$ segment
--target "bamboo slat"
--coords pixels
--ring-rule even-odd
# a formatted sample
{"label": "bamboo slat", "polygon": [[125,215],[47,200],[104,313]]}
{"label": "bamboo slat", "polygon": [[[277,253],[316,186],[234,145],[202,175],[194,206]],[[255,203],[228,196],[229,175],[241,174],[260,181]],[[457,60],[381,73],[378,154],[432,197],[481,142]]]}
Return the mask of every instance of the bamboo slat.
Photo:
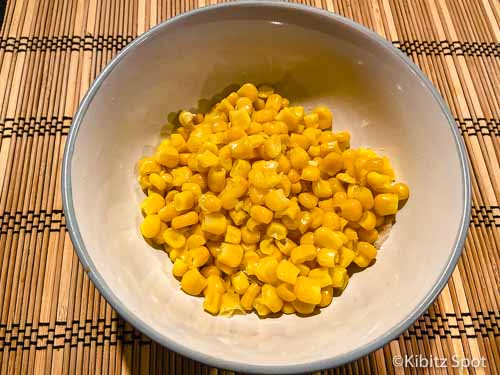
{"label": "bamboo slat", "polygon": [[[195,8],[220,2],[216,0],[8,0],[6,4],[0,35],[0,373],[109,373],[113,374],[152,373],[226,374],[231,372],[209,367],[173,353],[140,334],[118,316],[90,282],[71,245],[62,208],[60,188],[61,161],[65,142],[76,108],[92,81],[116,53],[137,36],[162,21]],[[450,359],[455,355],[470,358],[486,358],[487,368],[467,369],[469,373],[500,373],[500,301],[499,297],[500,221],[500,34],[500,3],[495,0],[306,0],[300,2],[346,16],[370,28],[399,48],[423,70],[447,102],[468,149],[472,183],[472,218],[463,254],[448,284],[431,308],[401,336],[375,352],[357,361],[323,373],[348,374],[368,373],[383,374],[421,373],[419,370],[394,367],[392,357],[410,355]],[[446,374],[447,369],[431,368],[426,373]]]}

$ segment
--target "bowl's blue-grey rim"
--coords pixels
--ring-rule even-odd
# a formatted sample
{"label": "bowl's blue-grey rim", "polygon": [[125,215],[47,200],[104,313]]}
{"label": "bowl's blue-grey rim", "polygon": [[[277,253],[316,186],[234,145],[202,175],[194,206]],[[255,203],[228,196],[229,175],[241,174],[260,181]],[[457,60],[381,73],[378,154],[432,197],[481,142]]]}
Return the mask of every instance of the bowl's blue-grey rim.
{"label": "bowl's blue-grey rim", "polygon": [[[137,38],[129,44],[106,66],[93,83],[80,104],[69,132],[63,157],[62,184],[63,207],[70,236],[80,260],[89,277],[103,296],[123,318],[147,336],[168,348],[188,357],[215,367],[253,373],[296,373],[309,372],[338,366],[353,361],[378,349],[400,335],[425,312],[444,287],[452,273],[462,252],[468,228],[471,206],[471,187],[466,148],[448,108],[434,86],[417,66],[389,42],[363,26],[339,15],[323,10],[303,5],[273,1],[239,1],[232,3],[227,3],[200,8],[174,17],[154,27]],[[128,309],[125,302],[120,300],[114,293],[97,270],[86,248],[77,223],[73,203],[71,173],[71,162],[80,126],[88,108],[100,86],[113,69],[126,54],[167,25],[171,25],[182,19],[210,10],[228,7],[283,7],[311,13],[334,20],[352,28],[368,37],[393,54],[399,57],[419,78],[432,95],[446,117],[452,132],[460,159],[463,185],[463,208],[460,229],[456,236],[455,245],[448,261],[435,285],[410,313],[401,322],[379,337],[352,351],[330,358],[297,365],[282,366],[240,363],[222,359],[193,350],[160,334],[147,325],[135,314]]]}

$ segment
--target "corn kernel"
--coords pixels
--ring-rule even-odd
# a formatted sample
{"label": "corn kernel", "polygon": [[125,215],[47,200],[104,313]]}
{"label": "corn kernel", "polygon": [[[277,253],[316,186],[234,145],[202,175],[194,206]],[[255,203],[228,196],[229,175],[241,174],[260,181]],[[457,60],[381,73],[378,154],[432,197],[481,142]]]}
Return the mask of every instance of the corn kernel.
{"label": "corn kernel", "polygon": [[369,230],[363,229],[365,228],[360,228],[358,231],[358,236],[361,241],[369,242],[370,243],[374,243],[378,238],[378,231],[375,229]]}
{"label": "corn kernel", "polygon": [[334,231],[327,227],[323,226],[315,230],[314,235],[314,243],[318,246],[322,248],[328,248],[333,250],[337,250],[344,244],[345,237],[342,233]]}
{"label": "corn kernel", "polygon": [[330,285],[329,287],[322,288],[321,293],[321,300],[319,304],[320,307],[325,307],[331,304],[333,297],[333,289]]}
{"label": "corn kernel", "polygon": [[271,135],[270,137],[266,139],[263,143],[263,154],[264,158],[268,160],[276,158],[281,153],[282,149],[281,138],[277,135]]}
{"label": "corn kernel", "polygon": [[253,84],[249,83],[245,83],[245,84],[241,86],[237,93],[240,97],[245,97],[251,100],[251,102],[255,102],[257,100],[258,96],[258,91],[256,87]]}
{"label": "corn kernel", "polygon": [[174,196],[174,206],[177,211],[184,211],[190,209],[194,206],[194,194],[190,191],[184,191],[179,193]]}
{"label": "corn kernel", "polygon": [[305,244],[313,245],[314,243],[314,233],[310,232],[307,232],[301,236],[300,243],[302,245],[307,245]]}
{"label": "corn kernel", "polygon": [[347,195],[349,198],[353,198],[359,201],[362,205],[363,209],[367,210],[371,210],[374,205],[374,201],[372,192],[367,188],[363,186],[350,185],[347,191]]}
{"label": "corn kernel", "polygon": [[219,314],[226,316],[232,316],[236,312],[243,312],[240,302],[240,298],[238,294],[233,292],[227,292],[222,295],[220,309]]}
{"label": "corn kernel", "polygon": [[311,314],[314,310],[316,305],[312,304],[305,303],[297,299],[291,302],[291,303],[293,307],[297,313],[306,315],[307,314]]}
{"label": "corn kernel", "polygon": [[197,269],[191,269],[185,273],[182,277],[181,284],[182,289],[187,293],[191,295],[199,295],[206,286],[206,280]]}
{"label": "corn kernel", "polygon": [[208,173],[207,182],[209,189],[213,192],[220,192],[224,189],[226,182],[226,170],[223,168],[210,168]]}
{"label": "corn kernel", "polygon": [[243,227],[241,230],[242,241],[247,244],[254,244],[259,242],[260,238],[260,232],[254,232],[250,231],[247,227]]}
{"label": "corn kernel", "polygon": [[203,212],[208,214],[220,211],[221,207],[221,203],[219,198],[212,194],[203,194],[199,197],[198,202],[199,206]]}
{"label": "corn kernel", "polygon": [[380,216],[392,215],[397,213],[398,209],[398,195],[390,193],[382,193],[384,194],[379,194],[375,196],[374,203],[374,209],[376,214]]}
{"label": "corn kernel", "polygon": [[296,266],[298,267],[300,272],[298,273],[302,276],[307,276],[309,274],[310,270],[310,269],[307,265],[303,264],[297,264]]}
{"label": "corn kernel", "polygon": [[175,147],[170,144],[166,144],[162,143],[158,148],[154,156],[156,162],[169,168],[174,168],[178,165],[179,161],[179,152]]}
{"label": "corn kernel", "polygon": [[298,197],[298,200],[300,204],[304,207],[308,209],[311,209],[317,206],[319,200],[318,199],[314,194],[308,193],[300,193]]}
{"label": "corn kernel", "polygon": [[350,221],[358,221],[361,217],[363,212],[363,208],[361,204],[358,200],[349,198],[344,200],[340,202],[341,216]]}
{"label": "corn kernel", "polygon": [[141,204],[141,208],[143,212],[147,215],[151,215],[156,214],[159,210],[165,206],[165,200],[160,194],[154,193],[150,193],[143,201]]}
{"label": "corn kernel", "polygon": [[282,260],[278,265],[276,269],[276,274],[278,279],[284,282],[292,284],[296,284],[295,283],[300,272],[300,269],[295,265],[289,261],[287,260]]}
{"label": "corn kernel", "polygon": [[255,220],[260,223],[269,224],[272,220],[273,216],[273,212],[265,207],[263,206],[256,205],[251,207],[250,214],[251,218]]}
{"label": "corn kernel", "polygon": [[306,244],[298,246],[291,251],[290,259],[294,264],[298,264],[315,259],[317,254],[317,250],[315,246],[310,244]]}
{"label": "corn kernel", "polygon": [[403,183],[395,183],[390,187],[390,191],[395,194],[397,195],[399,200],[407,200],[409,197],[409,189],[407,185]]}
{"label": "corn kernel", "polygon": [[382,192],[386,190],[389,185],[392,179],[388,176],[374,171],[370,171],[366,176],[367,183],[372,189],[373,190],[377,192]]}
{"label": "corn kernel", "polygon": [[152,173],[159,173],[161,170],[161,166],[157,163],[155,159],[150,157],[146,157],[146,158],[141,159],[138,164],[138,168],[140,176],[148,175]]}
{"label": "corn kernel", "polygon": [[376,224],[376,218],[375,214],[371,211],[365,211],[362,216],[358,223],[363,228],[367,230],[372,230],[375,228]]}
{"label": "corn kernel", "polygon": [[317,280],[320,284],[320,287],[323,288],[331,285],[332,282],[331,277],[327,268],[315,268],[310,271],[308,275],[309,278]]}
{"label": "corn kernel", "polygon": [[271,310],[263,303],[262,298],[263,297],[257,297],[254,301],[253,306],[255,310],[259,316],[265,316],[270,314],[271,312]]}
{"label": "corn kernel", "polygon": [[140,227],[142,235],[146,238],[153,238],[157,236],[160,232],[161,227],[161,223],[160,219],[158,215],[147,215],[142,223]]}
{"label": "corn kernel", "polygon": [[328,267],[330,268],[335,266],[339,259],[339,253],[336,251],[332,249],[326,248],[321,248],[318,252],[317,256],[317,260],[320,266],[324,267]]}
{"label": "corn kernel", "polygon": [[198,215],[196,212],[192,211],[185,214],[177,216],[172,219],[172,228],[177,229],[183,228],[194,224],[198,223]]}
{"label": "corn kernel", "polygon": [[344,267],[338,266],[336,266],[331,269],[330,273],[332,281],[332,285],[335,289],[336,288],[344,289],[347,283],[349,278],[347,272],[347,271]]}
{"label": "corn kernel", "polygon": [[241,305],[244,309],[248,311],[252,310],[253,306],[253,303],[255,299],[259,294],[261,290],[260,286],[256,283],[252,283],[246,290],[241,298]]}
{"label": "corn kernel", "polygon": [[357,245],[357,251],[358,253],[354,259],[354,261],[358,266],[363,267],[363,268],[368,266],[373,259],[375,259],[377,252],[376,248],[371,244],[367,242],[360,241]]}
{"label": "corn kernel", "polygon": [[268,236],[275,239],[276,240],[284,240],[286,237],[288,232],[286,227],[282,224],[278,222],[272,222],[268,227],[266,232],[267,236]]}
{"label": "corn kernel", "polygon": [[237,293],[241,295],[245,293],[250,284],[249,283],[248,278],[245,273],[241,271],[232,275],[231,276],[231,283],[234,289]]}
{"label": "corn kernel", "polygon": [[210,313],[215,315],[218,314],[221,306],[222,296],[222,294],[212,289],[207,292],[203,304],[203,308]]}
{"label": "corn kernel", "polygon": [[[241,210],[240,211],[232,210],[230,212],[229,210],[229,215],[235,225],[239,226],[246,222],[248,215],[245,211]],[[230,241],[225,241],[228,242]]]}
{"label": "corn kernel", "polygon": [[229,112],[229,116],[232,127],[236,127],[241,129],[246,130],[249,128],[251,121],[250,115],[249,115],[248,111],[242,108],[243,109],[233,110]]}
{"label": "corn kernel", "polygon": [[353,250],[348,248],[344,246],[340,249],[339,264],[341,267],[346,268],[351,264],[354,259],[356,255],[356,254]]}
{"label": "corn kernel", "polygon": [[[289,152],[289,159],[293,168],[298,169],[302,169],[308,166],[309,158],[309,157],[307,153],[303,148],[299,147],[293,147]],[[293,183],[292,179],[290,179],[292,183]],[[299,181],[294,181],[297,182]]]}
{"label": "corn kernel", "polygon": [[207,265],[203,267],[200,272],[206,279],[207,277],[207,288],[211,287],[210,286],[210,276],[215,276],[219,277],[221,276],[221,272],[216,266],[212,265]]}
{"label": "corn kernel", "polygon": [[275,313],[281,310],[283,303],[277,292],[275,287],[269,284],[263,284],[261,291],[261,301],[271,312]]}
{"label": "corn kernel", "polygon": [[226,266],[234,268],[240,265],[243,259],[243,248],[238,244],[232,244],[223,242],[220,246],[220,251],[217,257],[218,261]]}
{"label": "corn kernel", "polygon": [[331,129],[332,127],[333,116],[331,112],[327,107],[323,106],[319,106],[314,109],[313,112],[318,115],[318,119],[319,129]]}
{"label": "corn kernel", "polygon": [[302,170],[301,179],[306,181],[310,181],[314,182],[319,180],[320,178],[320,171],[318,167],[309,165]]}
{"label": "corn kernel", "polygon": [[290,255],[292,249],[297,246],[292,240],[288,238],[284,238],[283,240],[277,241],[275,242],[279,250],[285,255]]}
{"label": "corn kernel", "polygon": [[275,112],[273,110],[267,109],[261,109],[263,110],[258,110],[253,112],[252,117],[252,121],[254,121],[260,123],[264,123],[269,122],[273,120],[275,116]]}
{"label": "corn kernel", "polygon": [[294,293],[299,301],[310,304],[315,305],[319,304],[321,300],[321,290],[320,283],[318,280],[302,276],[298,276],[294,289]]}
{"label": "corn kernel", "polygon": [[177,258],[174,262],[172,270],[173,275],[177,277],[182,277],[189,269],[189,267],[187,263],[181,259],[179,258]]}
{"label": "corn kernel", "polygon": [[294,293],[294,289],[293,285],[285,283],[283,283],[277,286],[276,288],[276,292],[280,299],[287,302],[291,302],[295,300],[296,298],[295,294]]}
{"label": "corn kernel", "polygon": [[255,274],[259,280],[263,282],[272,284],[276,282],[277,278],[277,270],[278,262],[276,258],[272,256],[267,256],[260,259],[256,265]]}
{"label": "corn kernel", "polygon": [[300,117],[292,108],[288,107],[281,109],[277,115],[276,116],[276,120],[281,121],[282,121],[287,124],[288,128],[291,130],[296,130],[298,125],[300,121]]}
{"label": "corn kernel", "polygon": [[180,248],[184,246],[186,242],[186,240],[185,236],[181,233],[172,228],[169,228],[164,231],[163,236],[166,244],[172,248]]}
{"label": "corn kernel", "polygon": [[202,217],[201,223],[201,227],[203,231],[217,235],[221,235],[221,234],[225,233],[227,225],[227,221],[225,216],[221,213],[213,213],[207,214]]}

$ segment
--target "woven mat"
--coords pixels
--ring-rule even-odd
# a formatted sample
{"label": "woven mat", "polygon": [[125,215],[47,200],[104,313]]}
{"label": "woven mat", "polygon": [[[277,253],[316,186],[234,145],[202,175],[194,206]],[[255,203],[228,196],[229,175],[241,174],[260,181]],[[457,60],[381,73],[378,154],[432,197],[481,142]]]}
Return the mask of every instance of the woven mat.
{"label": "woven mat", "polygon": [[[210,3],[205,0],[10,0],[6,4],[0,42],[0,365],[0,373],[206,373],[224,373],[171,352],[142,335],[120,318],[89,281],[71,245],[63,215],[60,188],[61,161],[66,138],[78,103],[95,77],[117,52],[135,37],[156,24],[175,15]],[[330,371],[336,373],[403,373],[411,370],[393,367],[393,357],[414,355],[429,358],[485,358],[487,368],[467,369],[472,373],[499,373],[500,361],[499,259],[500,239],[500,174],[498,169],[500,157],[500,3],[496,0],[312,0],[303,2],[343,15],[374,30],[408,55],[428,76],[448,103],[469,151],[473,192],[472,220],[463,255],[448,284],[431,308],[403,335],[381,349],[349,365]],[[431,368],[430,373],[447,371]]]}

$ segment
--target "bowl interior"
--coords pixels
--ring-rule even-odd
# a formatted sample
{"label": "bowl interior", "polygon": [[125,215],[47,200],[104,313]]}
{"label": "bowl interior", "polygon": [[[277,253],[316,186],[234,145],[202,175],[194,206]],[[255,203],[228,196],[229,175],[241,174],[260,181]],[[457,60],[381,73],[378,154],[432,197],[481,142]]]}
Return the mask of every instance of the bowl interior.
{"label": "bowl interior", "polygon": [[[442,109],[416,73],[397,55],[368,34],[355,28],[342,19],[294,7],[249,4],[205,10],[173,21],[155,30],[133,48],[128,50],[101,81],[83,116],[74,145],[71,163],[72,204],[88,260],[95,268],[90,270],[104,289],[113,291],[108,296],[132,323],[171,348],[217,365],[248,369],[245,365],[278,366],[282,369],[311,369],[352,359],[389,332],[393,332],[436,286],[452,256],[464,211],[464,185],[457,145]],[[311,317],[283,316],[278,319],[260,319],[254,314],[224,318],[210,316],[202,310],[202,299],[185,295],[171,273],[171,264],[166,253],[150,248],[139,235],[141,192],[136,180],[136,162],[141,156],[150,153],[160,140],[160,130],[170,114],[184,108],[204,108],[208,100],[232,85],[247,82],[273,84],[285,96],[309,109],[314,104],[328,104],[335,114],[334,129],[352,132],[352,146],[369,146],[388,156],[394,164],[398,178],[408,183],[411,189],[411,198],[400,214],[374,265],[353,276],[345,292],[326,309]]]}

